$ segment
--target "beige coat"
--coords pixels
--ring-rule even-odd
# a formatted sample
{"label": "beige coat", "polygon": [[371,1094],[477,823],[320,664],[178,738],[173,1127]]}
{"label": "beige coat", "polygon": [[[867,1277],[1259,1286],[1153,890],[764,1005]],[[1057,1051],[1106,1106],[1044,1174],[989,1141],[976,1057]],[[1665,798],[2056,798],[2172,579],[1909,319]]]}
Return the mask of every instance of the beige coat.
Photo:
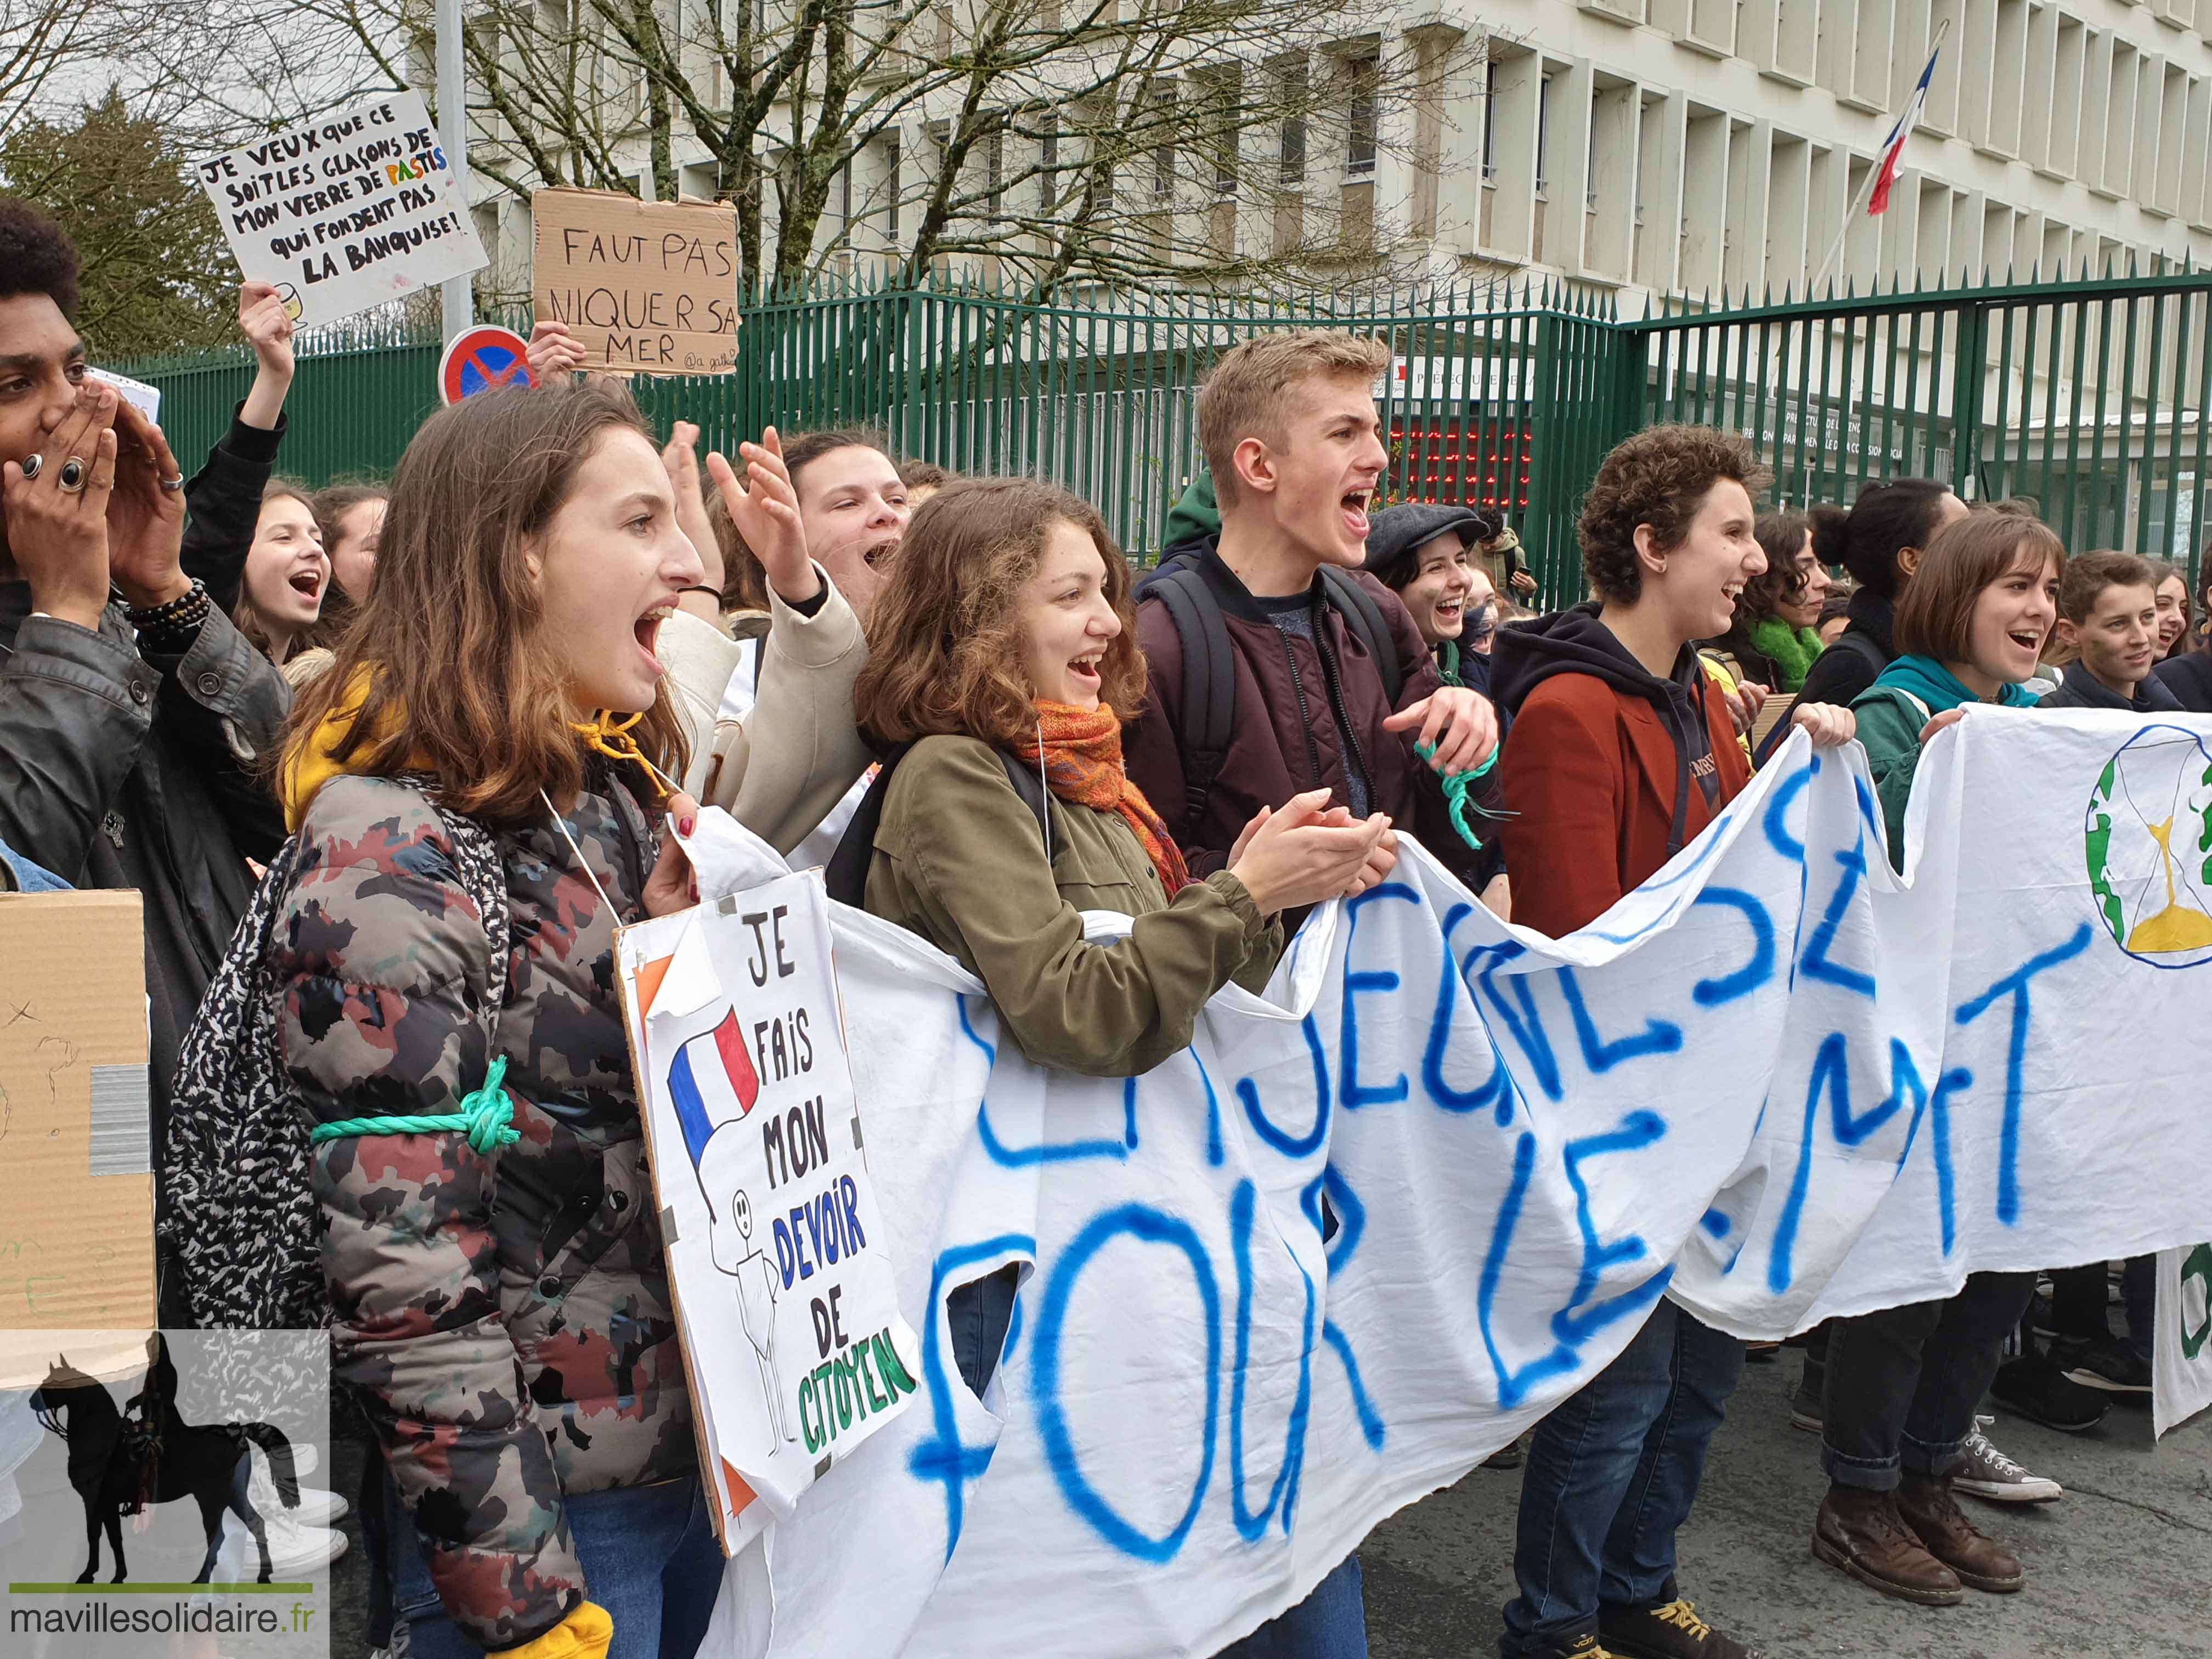
{"label": "beige coat", "polygon": [[769,631],[762,658],[757,702],[743,721],[719,718],[725,690],[743,655],[742,645],[701,617],[679,611],[662,624],[658,653],[668,669],[692,757],[682,782],[704,805],[720,806],[779,851],[788,854],[820,823],[873,759],[854,725],[854,686],[866,658],[865,637],[851,606],[823,574],[826,601],[811,617],[800,615],[771,593]]}

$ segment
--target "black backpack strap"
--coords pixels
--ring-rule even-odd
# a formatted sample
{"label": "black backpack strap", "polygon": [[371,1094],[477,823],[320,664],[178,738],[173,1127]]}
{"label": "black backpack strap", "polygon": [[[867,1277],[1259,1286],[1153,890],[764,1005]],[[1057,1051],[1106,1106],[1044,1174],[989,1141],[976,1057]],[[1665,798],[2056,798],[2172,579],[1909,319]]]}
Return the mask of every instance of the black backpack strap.
{"label": "black backpack strap", "polygon": [[999,751],[1013,789],[1036,819],[1042,836],[1048,862],[1054,854],[1048,814],[1048,793],[1042,775],[1013,753],[1003,750]]}
{"label": "black backpack strap", "polygon": [[1362,643],[1380,670],[1391,708],[1395,710],[1402,694],[1404,678],[1395,641],[1379,602],[1347,572],[1331,565],[1321,568],[1324,591],[1329,600],[1361,637]]}
{"label": "black backpack strap", "polygon": [[893,770],[913,745],[911,742],[896,745],[881,759],[878,769],[823,870],[828,896],[834,901],[856,908],[863,905],[866,878]]}
{"label": "black backpack strap", "polygon": [[[863,908],[866,880],[893,773],[915,744],[911,742],[896,745],[880,761],[878,769],[823,870],[827,895],[834,901],[855,908]],[[1012,787],[1036,817],[1049,849],[1050,839],[1046,795],[1042,779],[1011,752],[999,750]]]}
{"label": "black backpack strap", "polygon": [[1171,560],[1148,578],[1140,591],[1140,599],[1158,599],[1166,608],[1177,633],[1182,653],[1182,728],[1177,738],[1184,773],[1186,829],[1194,833],[1203,819],[1209,793],[1224,765],[1234,720],[1235,678],[1232,649],[1219,603],[1197,569],[1181,560]]}

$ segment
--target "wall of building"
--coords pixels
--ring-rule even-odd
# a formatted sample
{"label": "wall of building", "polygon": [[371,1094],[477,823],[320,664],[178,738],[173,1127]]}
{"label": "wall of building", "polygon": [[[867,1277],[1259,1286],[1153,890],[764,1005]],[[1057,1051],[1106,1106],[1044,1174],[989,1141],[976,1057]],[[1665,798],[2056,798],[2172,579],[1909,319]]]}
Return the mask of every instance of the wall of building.
{"label": "wall of building", "polygon": [[[1348,40],[1299,64],[1247,57],[1238,73],[1323,76],[1346,88],[1341,118],[1245,135],[1233,177],[1214,155],[1138,164],[1117,184],[1155,234],[1169,215],[1182,243],[1261,258],[1306,250],[1371,256],[1396,273],[1450,278],[1525,271],[1616,286],[1632,315],[1657,295],[1794,289],[1829,269],[1858,286],[2103,268],[2212,261],[2212,0],[1412,0],[1391,32]],[[823,260],[845,270],[894,258],[910,240],[936,151],[927,111],[863,149],[833,195]],[[1949,24],[1926,110],[1885,215],[1851,214],[1939,29]],[[479,208],[500,288],[526,287],[528,208],[509,198]],[[1362,64],[1381,53],[1394,73],[1417,67],[1421,90],[1364,118],[1357,106]],[[712,197],[719,182],[702,145],[679,134],[676,151],[686,192]],[[645,195],[653,185],[641,133],[622,149]],[[1012,177],[1029,158],[1001,150],[995,163]]]}

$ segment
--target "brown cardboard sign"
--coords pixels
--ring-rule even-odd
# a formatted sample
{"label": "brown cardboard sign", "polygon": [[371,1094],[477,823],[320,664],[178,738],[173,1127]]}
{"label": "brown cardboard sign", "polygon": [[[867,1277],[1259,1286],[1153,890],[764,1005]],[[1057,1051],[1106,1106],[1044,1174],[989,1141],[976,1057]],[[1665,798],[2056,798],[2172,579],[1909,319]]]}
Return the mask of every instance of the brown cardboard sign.
{"label": "brown cardboard sign", "polygon": [[152,1150],[150,1140],[142,897],[131,890],[0,896],[0,1330],[150,1328],[155,1321]]}
{"label": "brown cardboard sign", "polygon": [[585,346],[584,368],[660,375],[726,374],[734,368],[738,331],[736,222],[731,209],[698,203],[648,204],[614,191],[540,190],[531,198],[534,240],[533,295],[538,319],[562,322]]}

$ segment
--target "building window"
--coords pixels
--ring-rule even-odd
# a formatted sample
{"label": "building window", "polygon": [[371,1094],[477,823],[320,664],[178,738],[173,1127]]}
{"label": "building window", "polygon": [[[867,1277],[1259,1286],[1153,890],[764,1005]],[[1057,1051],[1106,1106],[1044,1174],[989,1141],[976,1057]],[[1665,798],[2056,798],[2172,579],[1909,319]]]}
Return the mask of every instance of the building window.
{"label": "building window", "polygon": [[[1152,146],[1154,195],[1169,198],[1174,192],[1176,171],[1175,160],[1176,149],[1170,137]],[[1154,90],[1152,118],[1163,135],[1174,133],[1178,95],[1173,87],[1160,87]]]}
{"label": "building window", "polygon": [[1547,73],[1541,76],[1539,90],[1534,166],[1534,194],[1538,200],[1547,200],[1547,182],[1548,128],[1553,76]]}
{"label": "building window", "polygon": [[1286,60],[1277,71],[1279,106],[1285,112],[1280,125],[1279,148],[1279,179],[1285,185],[1303,182],[1305,170],[1307,126],[1305,110],[1308,71],[1302,58]]}
{"label": "building window", "polygon": [[1376,94],[1379,83],[1379,57],[1370,55],[1350,61],[1347,66],[1349,93],[1346,114],[1346,147],[1345,165],[1347,174],[1362,175],[1371,173],[1375,167],[1376,143]]}
{"label": "building window", "polygon": [[1493,59],[1486,61],[1480,157],[1482,179],[1485,184],[1494,186],[1496,176],[1495,141],[1497,98],[1496,78],[1498,63]]}
{"label": "building window", "polygon": [[1040,207],[1042,214],[1049,216],[1057,206],[1060,137],[1057,115],[1047,115],[1043,120],[1040,135]]}
{"label": "building window", "polygon": [[1005,130],[1001,127],[991,131],[986,144],[987,198],[988,213],[995,221],[1002,214],[1005,146]]}
{"label": "building window", "polygon": [[902,182],[901,134],[896,127],[884,133],[883,143],[885,161],[886,186],[889,201],[886,219],[887,234],[895,242],[901,232],[900,212]]}

